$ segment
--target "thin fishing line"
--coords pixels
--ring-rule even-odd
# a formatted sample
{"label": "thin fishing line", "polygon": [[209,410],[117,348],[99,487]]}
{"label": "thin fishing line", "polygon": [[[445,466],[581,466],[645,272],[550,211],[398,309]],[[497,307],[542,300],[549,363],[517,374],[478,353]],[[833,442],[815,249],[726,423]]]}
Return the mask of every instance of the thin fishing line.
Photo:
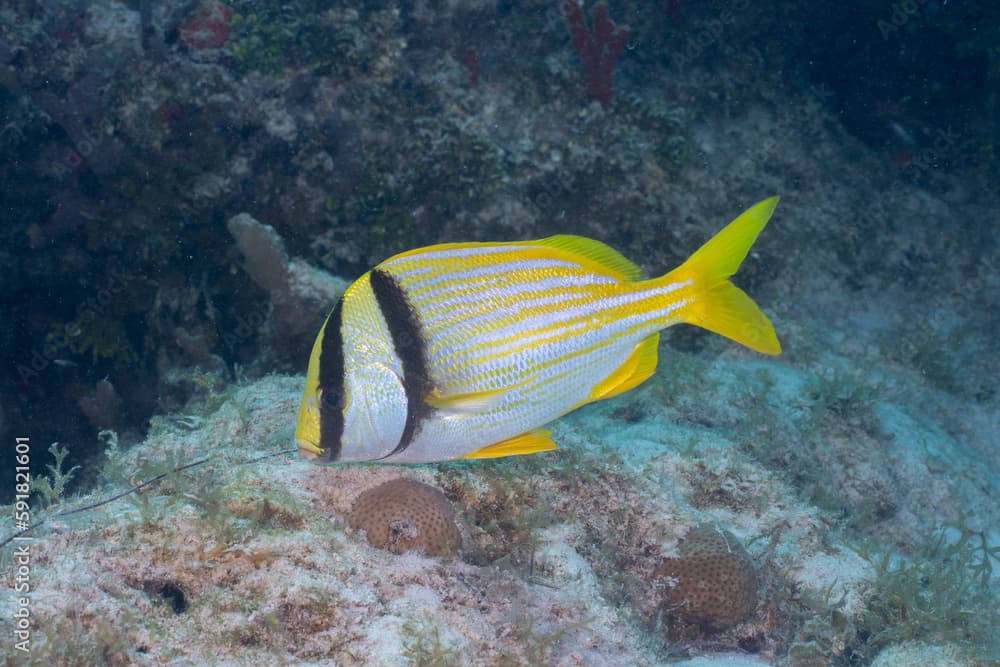
{"label": "thin fishing line", "polygon": [[[98,508],[111,503],[130,494],[141,490],[169,476],[199,466],[212,460],[211,458],[204,458],[176,467],[171,470],[155,476],[113,496],[84,506],[51,514],[35,521],[24,528],[14,533],[0,542],[0,548],[53,519],[67,516]],[[291,449],[263,455],[235,464],[239,466],[251,464],[269,458],[296,453],[298,449]]]}

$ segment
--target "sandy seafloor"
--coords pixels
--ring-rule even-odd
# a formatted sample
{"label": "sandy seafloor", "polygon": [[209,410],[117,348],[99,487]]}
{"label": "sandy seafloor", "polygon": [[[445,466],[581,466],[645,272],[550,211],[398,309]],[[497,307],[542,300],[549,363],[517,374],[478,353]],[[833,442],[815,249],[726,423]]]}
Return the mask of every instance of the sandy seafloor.
{"label": "sandy seafloor", "polygon": [[[235,385],[155,421],[144,443],[108,454],[99,487],[84,496],[64,498],[48,511],[65,510],[99,500],[170,468],[207,456],[210,462],[99,509],[51,520],[30,541],[31,652],[25,656],[12,646],[17,596],[0,596],[0,634],[7,665],[757,665],[988,665],[1000,662],[997,546],[1000,542],[1000,475],[998,397],[996,193],[963,190],[962,182],[928,188],[920,168],[898,175],[887,159],[844,134],[827,111],[779,91],[765,104],[690,123],[697,162],[669,178],[645,162],[629,185],[673,189],[672,206],[707,229],[718,228],[746,206],[775,193],[785,197],[744,270],[756,276],[746,288],[773,319],[785,352],[767,359],[724,340],[677,331],[665,334],[656,376],[634,392],[578,410],[551,426],[560,451],[521,458],[414,466],[315,466],[289,456],[242,462],[291,447],[302,376],[271,376]],[[667,582],[654,576],[659,561],[674,556],[690,528],[708,524],[744,542],[757,570],[758,602],[751,617],[719,632],[678,624],[662,600]],[[419,480],[444,491],[459,517],[465,545],[460,557],[439,559],[374,549],[344,519],[360,492],[398,476]],[[492,89],[491,110],[518,132],[516,100]],[[2,563],[14,584],[10,545]],[[603,112],[593,103],[579,114],[600,118]]]}

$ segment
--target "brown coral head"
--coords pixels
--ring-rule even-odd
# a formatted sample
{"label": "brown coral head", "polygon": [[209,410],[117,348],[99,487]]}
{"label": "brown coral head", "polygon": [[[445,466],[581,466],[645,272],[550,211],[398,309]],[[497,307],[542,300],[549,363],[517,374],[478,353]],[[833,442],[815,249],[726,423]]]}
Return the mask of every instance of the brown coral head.
{"label": "brown coral head", "polygon": [[703,630],[715,632],[727,629],[748,618],[755,610],[757,599],[757,573],[753,562],[741,544],[731,533],[711,526],[703,525],[691,529],[679,548],[679,557],[665,560],[657,567],[655,578],[668,580],[665,602],[668,614],[684,622],[701,626]]}
{"label": "brown coral head", "polygon": [[412,550],[419,550],[430,556],[456,556],[461,546],[461,534],[458,528],[452,506],[442,492],[428,485],[408,479],[395,479],[364,492],[356,500],[348,516],[348,523],[352,528],[365,531],[369,544],[399,554]]}

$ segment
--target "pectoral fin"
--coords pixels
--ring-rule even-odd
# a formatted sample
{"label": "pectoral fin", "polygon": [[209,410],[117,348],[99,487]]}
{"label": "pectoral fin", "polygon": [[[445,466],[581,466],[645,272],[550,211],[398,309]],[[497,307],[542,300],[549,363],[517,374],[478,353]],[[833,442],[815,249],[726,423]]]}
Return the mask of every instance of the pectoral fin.
{"label": "pectoral fin", "polygon": [[658,358],[657,352],[659,340],[659,334],[655,334],[638,343],[624,363],[591,390],[590,400],[594,401],[611,397],[625,392],[637,386],[650,377],[656,369]]}
{"label": "pectoral fin", "polygon": [[499,406],[505,397],[512,391],[519,388],[529,381],[525,381],[511,386],[476,392],[470,392],[458,394],[443,394],[436,390],[432,391],[430,395],[426,397],[425,401],[429,406],[442,411],[460,413],[483,413]]}
{"label": "pectoral fin", "polygon": [[457,458],[466,459],[495,458],[516,455],[523,455],[558,449],[550,437],[550,431],[537,429],[479,449]]}

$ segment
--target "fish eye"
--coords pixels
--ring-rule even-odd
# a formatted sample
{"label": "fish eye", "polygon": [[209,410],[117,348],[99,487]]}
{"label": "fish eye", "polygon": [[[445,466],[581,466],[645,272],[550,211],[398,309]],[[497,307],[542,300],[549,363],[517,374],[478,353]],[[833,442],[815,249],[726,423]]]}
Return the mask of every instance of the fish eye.
{"label": "fish eye", "polygon": [[340,410],[343,406],[343,402],[341,393],[337,391],[328,389],[321,390],[320,398],[323,406],[332,409]]}

